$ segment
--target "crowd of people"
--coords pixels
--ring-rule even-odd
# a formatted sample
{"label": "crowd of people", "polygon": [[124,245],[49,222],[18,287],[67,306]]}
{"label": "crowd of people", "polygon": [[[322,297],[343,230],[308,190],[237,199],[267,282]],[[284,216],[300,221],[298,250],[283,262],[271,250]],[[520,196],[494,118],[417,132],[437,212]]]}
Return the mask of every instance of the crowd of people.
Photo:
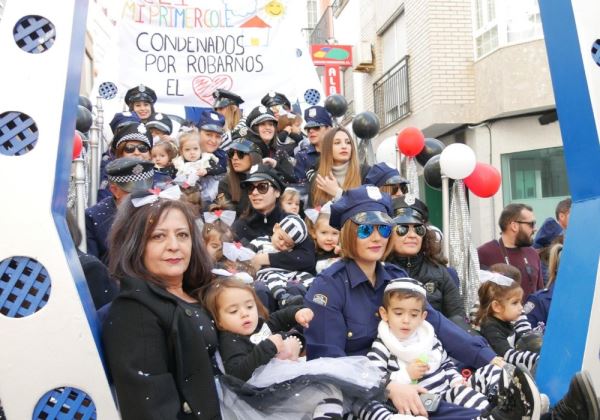
{"label": "crowd of people", "polygon": [[[342,419],[518,419],[600,419],[598,403],[589,374],[580,371],[572,378],[567,395],[552,407],[536,387],[534,377],[570,209],[570,199],[559,203],[555,219],[547,220],[536,235],[533,208],[523,204],[508,204],[499,218],[500,237],[477,248],[482,270],[478,306],[464,309],[458,277],[442,253],[442,233],[429,223],[428,206],[408,191],[408,181],[387,164],[361,165],[353,133],[335,124],[325,107],[311,106],[302,115],[294,114],[289,100],[282,93],[270,92],[243,118],[240,95],[218,88],[213,109],[202,111],[197,121],[185,121],[176,133],[169,117],[155,109],[157,97],[151,88],[141,84],[129,90],[125,98],[129,111],[116,114],[110,124],[114,136],[102,160],[98,203],[86,210],[87,254],[79,254],[102,323],[104,352],[123,419]],[[79,237],[75,223],[69,223],[76,243]]]}

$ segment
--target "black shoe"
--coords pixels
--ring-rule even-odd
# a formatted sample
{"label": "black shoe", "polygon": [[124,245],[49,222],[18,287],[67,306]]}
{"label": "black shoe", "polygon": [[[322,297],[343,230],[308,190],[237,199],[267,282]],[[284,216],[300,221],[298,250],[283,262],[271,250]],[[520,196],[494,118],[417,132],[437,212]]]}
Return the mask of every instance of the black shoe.
{"label": "black shoe", "polygon": [[497,404],[495,408],[490,412],[488,416],[497,420],[513,420],[520,419],[525,416],[532,419],[540,419],[540,395],[532,377],[525,371],[518,367],[516,367],[513,372],[512,378],[507,388],[502,384],[503,379],[500,380]]}
{"label": "black shoe", "polygon": [[553,419],[570,420],[596,420],[600,419],[600,411],[597,397],[593,387],[589,373],[585,371],[575,373],[570,383],[569,389],[563,398],[555,405],[551,411]]}
{"label": "black shoe", "polygon": [[304,297],[297,295],[293,295],[286,293],[285,292],[278,300],[278,304],[280,308],[283,308],[289,306],[303,305],[304,301]]}

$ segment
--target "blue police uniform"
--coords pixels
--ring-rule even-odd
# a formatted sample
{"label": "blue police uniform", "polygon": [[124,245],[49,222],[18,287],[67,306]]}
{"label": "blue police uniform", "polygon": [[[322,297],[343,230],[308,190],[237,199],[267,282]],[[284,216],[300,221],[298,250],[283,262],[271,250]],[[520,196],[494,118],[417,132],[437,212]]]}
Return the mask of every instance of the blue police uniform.
{"label": "blue police uniform", "polygon": [[[225,118],[217,112],[212,110],[202,111],[199,118],[198,125],[200,130],[208,131],[217,133],[221,135],[224,133]],[[219,163],[207,169],[207,175],[219,175],[224,174],[227,170],[227,155],[225,151],[219,148],[213,152]]]}
{"label": "blue police uniform", "polygon": [[524,310],[530,323],[533,328],[541,324],[546,325],[550,306],[552,301],[554,286],[552,286],[535,292],[529,295],[524,306]]}
{"label": "blue police uniform", "polygon": [[87,253],[95,256],[106,264],[108,257],[108,250],[107,241],[108,235],[116,214],[117,209],[115,200],[112,195],[103,199],[93,206],[86,209],[85,214],[86,235]]}
{"label": "blue police uniform", "polygon": [[[310,181],[309,177],[307,173],[312,170],[316,170],[318,163],[320,154],[311,143],[308,147],[297,152],[295,156],[296,160],[296,164],[294,170],[299,182],[303,182]],[[313,106],[306,109],[304,113],[305,126],[304,127],[306,131],[311,128],[326,127],[332,127],[332,118],[328,111],[323,106]]]}

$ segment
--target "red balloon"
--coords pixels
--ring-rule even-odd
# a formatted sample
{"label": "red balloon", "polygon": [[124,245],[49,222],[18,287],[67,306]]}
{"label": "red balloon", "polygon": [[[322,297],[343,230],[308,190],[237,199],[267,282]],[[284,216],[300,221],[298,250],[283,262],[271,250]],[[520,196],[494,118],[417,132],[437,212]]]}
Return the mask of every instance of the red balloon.
{"label": "red balloon", "polygon": [[470,175],[463,180],[465,184],[473,194],[479,197],[486,198],[493,196],[498,191],[501,184],[501,176],[499,171],[491,165],[481,162],[477,162],[474,170],[471,175]]}
{"label": "red balloon", "polygon": [[407,127],[398,134],[397,141],[398,149],[405,155],[410,157],[414,157],[420,153],[423,149],[425,145],[425,139],[423,133],[418,128],[414,127]]}
{"label": "red balloon", "polygon": [[82,150],[83,144],[82,138],[81,137],[78,132],[75,132],[74,138],[73,145],[72,159],[74,160],[80,156]]}

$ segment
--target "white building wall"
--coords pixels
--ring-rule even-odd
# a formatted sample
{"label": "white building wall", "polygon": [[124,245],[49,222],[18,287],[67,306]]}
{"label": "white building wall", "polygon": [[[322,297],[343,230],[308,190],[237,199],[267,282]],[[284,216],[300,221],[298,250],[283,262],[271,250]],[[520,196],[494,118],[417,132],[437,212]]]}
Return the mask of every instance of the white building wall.
{"label": "white building wall", "polygon": [[[501,155],[530,150],[562,146],[562,140],[558,122],[545,125],[540,125],[536,116],[501,120],[489,125],[490,130],[485,126],[468,130],[466,134],[466,143],[475,151],[478,161],[490,163],[496,168],[500,170],[501,166]],[[472,232],[474,244],[477,246],[499,236],[498,219],[504,206],[509,203],[503,203],[503,188],[509,188],[509,185],[501,185],[500,191],[490,198],[479,198],[471,193],[469,198],[472,221]],[[553,216],[553,214],[543,213],[542,209],[533,205],[534,213],[540,225],[545,218]],[[490,160],[490,132],[491,134],[491,163]]]}

